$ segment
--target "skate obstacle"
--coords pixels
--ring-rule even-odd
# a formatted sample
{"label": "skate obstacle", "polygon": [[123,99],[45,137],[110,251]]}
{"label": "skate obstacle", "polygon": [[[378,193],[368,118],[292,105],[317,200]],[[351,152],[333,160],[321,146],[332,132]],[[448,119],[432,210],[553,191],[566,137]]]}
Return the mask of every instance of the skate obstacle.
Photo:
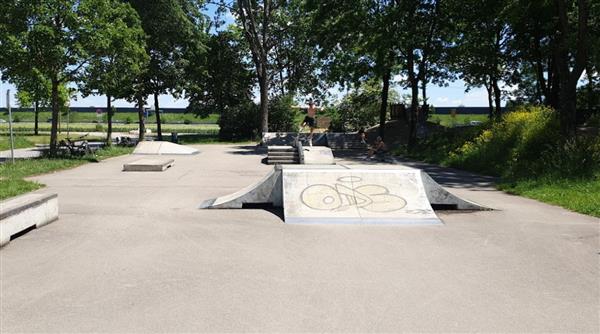
{"label": "skate obstacle", "polygon": [[199,207],[203,209],[239,209],[264,204],[283,208],[285,223],[321,224],[442,224],[433,208],[464,210],[491,210],[489,208],[454,195],[443,188],[422,170],[400,166],[344,165],[277,165],[262,180],[235,193],[204,201]]}

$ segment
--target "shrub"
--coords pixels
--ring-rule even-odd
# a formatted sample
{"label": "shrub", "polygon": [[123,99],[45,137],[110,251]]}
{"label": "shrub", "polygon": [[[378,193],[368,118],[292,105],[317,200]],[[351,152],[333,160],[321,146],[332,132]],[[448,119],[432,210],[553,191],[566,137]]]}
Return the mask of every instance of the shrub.
{"label": "shrub", "polygon": [[586,122],[587,127],[588,126],[595,127],[600,127],[600,113],[596,113],[591,115]]}
{"label": "shrub", "polygon": [[295,119],[296,119],[297,111],[292,108],[293,102],[292,96],[288,95],[283,96],[279,96],[269,101],[269,131],[278,132],[284,132],[297,131],[297,125]]}
{"label": "shrub", "polygon": [[333,132],[344,132],[346,129],[344,122],[341,116],[341,114],[338,108],[336,107],[328,107],[324,109],[324,113],[329,117],[330,117],[331,121],[329,126],[329,130]]}
{"label": "shrub", "polygon": [[20,122],[21,120],[20,116],[18,115],[14,115],[12,121],[15,122]]}
{"label": "shrub", "polygon": [[131,124],[132,122],[131,116],[130,118],[129,116],[125,118],[124,123],[127,124]]}
{"label": "shrub", "polygon": [[254,103],[248,100],[248,102],[240,104],[236,106],[227,107],[222,113],[218,123],[220,127],[219,134],[219,138],[224,140],[247,139],[252,139],[257,137],[260,125],[260,114],[259,107]]}
{"label": "shrub", "polygon": [[183,123],[187,125],[191,124],[191,121],[188,119],[184,119]]}
{"label": "shrub", "polygon": [[593,177],[595,173],[600,172],[600,138],[578,137],[564,141],[552,149],[544,153],[540,160],[545,169],[545,174],[548,176],[558,178],[572,177],[579,178],[586,178]]}
{"label": "shrub", "polygon": [[514,111],[504,115],[501,120],[493,123],[490,128],[486,129],[473,139],[465,142],[457,149],[450,152],[445,163],[452,166],[507,178],[517,179],[553,175],[563,178],[576,177],[588,177],[598,170],[600,163],[600,139],[581,138],[565,140],[560,134],[558,115],[552,110],[545,107],[529,106],[518,108]]}
{"label": "shrub", "polygon": [[102,124],[96,124],[95,127],[95,131],[100,132],[104,131],[104,128]]}

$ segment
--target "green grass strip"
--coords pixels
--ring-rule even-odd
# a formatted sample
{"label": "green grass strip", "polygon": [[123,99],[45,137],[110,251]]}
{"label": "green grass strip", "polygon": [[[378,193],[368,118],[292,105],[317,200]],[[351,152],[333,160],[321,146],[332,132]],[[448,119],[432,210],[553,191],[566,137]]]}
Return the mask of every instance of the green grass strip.
{"label": "green grass strip", "polygon": [[20,179],[2,179],[0,182],[0,200],[16,196],[39,189],[44,187],[44,185],[37,182]]}
{"label": "green grass strip", "polygon": [[593,216],[600,217],[600,178],[595,179],[579,180],[559,179],[549,180],[551,179],[530,180],[502,183],[497,187],[509,193],[524,196],[544,202],[557,205],[577,212]]}
{"label": "green grass strip", "polygon": [[0,201],[12,197],[45,187],[45,185],[32,181],[24,180],[24,178],[76,167],[91,162],[95,162],[120,155],[129,154],[134,150],[130,147],[117,147],[115,146],[102,149],[97,151],[95,155],[90,155],[82,157],[50,158],[28,159],[16,160],[14,164],[7,162],[0,165]]}

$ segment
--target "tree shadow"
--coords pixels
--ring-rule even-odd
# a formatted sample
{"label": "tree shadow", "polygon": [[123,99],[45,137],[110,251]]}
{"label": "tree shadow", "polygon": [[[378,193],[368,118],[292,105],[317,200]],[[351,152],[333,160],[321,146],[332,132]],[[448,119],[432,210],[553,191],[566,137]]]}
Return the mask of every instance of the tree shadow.
{"label": "tree shadow", "polygon": [[227,152],[228,154],[239,155],[266,155],[268,150],[267,151],[267,147],[262,146],[258,145],[239,145],[241,146],[236,146],[231,149],[233,150],[228,150]]}
{"label": "tree shadow", "polygon": [[334,157],[339,160],[343,160],[340,163],[349,162],[353,164],[378,165],[401,165],[412,168],[420,169],[424,171],[438,183],[444,187],[459,188],[463,188],[478,191],[495,191],[495,184],[500,180],[497,177],[487,176],[456,169],[411,160],[397,156],[393,157],[393,162],[388,161],[384,162],[371,160],[365,161],[364,159],[368,152],[361,150],[335,150]]}

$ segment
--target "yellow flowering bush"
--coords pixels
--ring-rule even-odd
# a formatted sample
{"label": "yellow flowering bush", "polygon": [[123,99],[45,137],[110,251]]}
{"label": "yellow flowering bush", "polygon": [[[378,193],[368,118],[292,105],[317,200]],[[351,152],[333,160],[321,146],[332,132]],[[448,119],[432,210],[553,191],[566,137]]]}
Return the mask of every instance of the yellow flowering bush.
{"label": "yellow flowering bush", "polygon": [[492,175],[517,176],[539,173],[544,167],[541,157],[556,146],[560,137],[558,119],[556,114],[552,109],[536,106],[517,107],[517,109],[504,115],[501,120],[493,123],[491,127],[483,131],[471,141],[466,142],[456,150],[450,153],[446,162],[452,166],[474,170]]}

